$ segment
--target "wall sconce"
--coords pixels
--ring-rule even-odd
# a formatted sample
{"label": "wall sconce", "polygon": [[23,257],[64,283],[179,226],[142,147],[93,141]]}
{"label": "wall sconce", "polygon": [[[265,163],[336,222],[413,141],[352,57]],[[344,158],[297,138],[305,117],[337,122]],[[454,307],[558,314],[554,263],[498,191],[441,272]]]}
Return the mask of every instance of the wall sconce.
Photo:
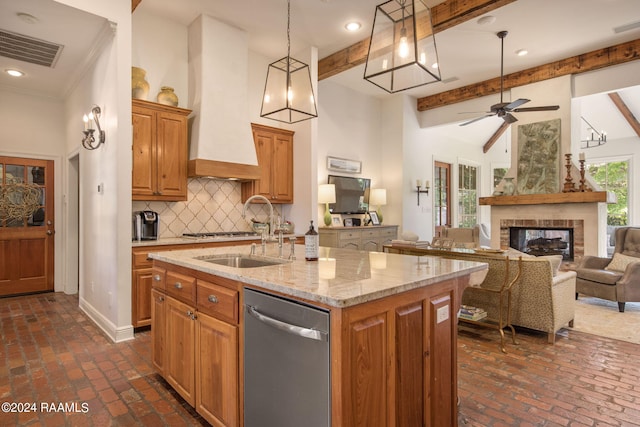
{"label": "wall sconce", "polygon": [[430,186],[429,180],[425,181],[425,185],[424,190],[421,190],[422,186],[422,182],[418,179],[416,182],[417,192],[417,204],[419,207],[420,203],[420,195],[421,193],[426,194],[428,195]]}
{"label": "wall sconce", "polygon": [[[83,118],[85,128],[83,132],[84,136],[82,143],[83,147],[88,150],[96,150],[101,144],[105,143],[105,131],[101,129],[99,121],[101,110],[99,106],[93,106],[89,115],[85,114]],[[92,126],[94,121],[98,131],[98,141],[97,144],[94,135],[95,130]]]}

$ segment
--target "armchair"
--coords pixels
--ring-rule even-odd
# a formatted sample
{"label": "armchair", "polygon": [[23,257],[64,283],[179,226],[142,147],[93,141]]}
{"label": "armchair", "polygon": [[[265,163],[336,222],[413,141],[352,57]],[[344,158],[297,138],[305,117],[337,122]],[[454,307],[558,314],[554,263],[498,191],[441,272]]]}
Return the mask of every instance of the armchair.
{"label": "armchair", "polygon": [[585,256],[576,270],[577,275],[576,284],[576,298],[581,294],[617,302],[620,313],[624,311],[626,302],[640,302],[640,228],[634,227],[620,227],[615,230],[615,246],[612,258],[607,258],[591,256]]}

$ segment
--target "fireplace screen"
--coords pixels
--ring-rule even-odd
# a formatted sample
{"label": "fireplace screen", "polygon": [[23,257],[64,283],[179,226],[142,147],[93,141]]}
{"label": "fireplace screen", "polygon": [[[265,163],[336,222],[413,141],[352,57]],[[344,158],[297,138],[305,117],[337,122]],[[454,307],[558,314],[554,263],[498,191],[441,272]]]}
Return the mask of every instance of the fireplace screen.
{"label": "fireplace screen", "polygon": [[547,255],[562,255],[564,261],[574,261],[573,238],[573,229],[569,228],[552,228],[530,227],[512,227],[509,229],[510,239],[510,247],[525,253],[536,256]]}

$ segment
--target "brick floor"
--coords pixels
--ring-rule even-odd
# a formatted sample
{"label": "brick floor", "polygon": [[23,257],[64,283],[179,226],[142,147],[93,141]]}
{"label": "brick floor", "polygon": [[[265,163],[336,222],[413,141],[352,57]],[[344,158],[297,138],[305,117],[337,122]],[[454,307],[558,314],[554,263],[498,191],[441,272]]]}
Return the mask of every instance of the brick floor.
{"label": "brick floor", "polygon": [[[135,340],[114,344],[78,309],[78,297],[52,293],[0,299],[0,402],[36,403],[36,412],[0,412],[0,426],[191,426],[208,425],[153,370],[150,363],[150,335],[148,331],[137,333]],[[498,335],[495,331],[462,325],[459,334],[459,425],[477,427],[534,426],[640,426],[640,345],[564,330],[560,334],[555,345],[546,344],[546,335],[519,330],[519,346],[508,344],[508,354],[500,353],[498,346]]]}

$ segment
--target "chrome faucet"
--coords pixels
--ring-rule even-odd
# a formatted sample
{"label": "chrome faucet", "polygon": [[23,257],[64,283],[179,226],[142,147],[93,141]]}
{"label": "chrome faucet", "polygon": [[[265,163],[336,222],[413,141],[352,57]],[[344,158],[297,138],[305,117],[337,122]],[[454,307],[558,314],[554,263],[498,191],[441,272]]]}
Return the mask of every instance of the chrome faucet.
{"label": "chrome faucet", "polygon": [[246,217],[246,210],[248,206],[251,201],[257,198],[262,199],[268,204],[270,212],[269,215],[269,241],[275,241],[274,234],[274,211],[273,206],[269,200],[265,197],[261,195],[253,195],[246,200],[243,206],[242,213],[241,215],[244,220]]}

